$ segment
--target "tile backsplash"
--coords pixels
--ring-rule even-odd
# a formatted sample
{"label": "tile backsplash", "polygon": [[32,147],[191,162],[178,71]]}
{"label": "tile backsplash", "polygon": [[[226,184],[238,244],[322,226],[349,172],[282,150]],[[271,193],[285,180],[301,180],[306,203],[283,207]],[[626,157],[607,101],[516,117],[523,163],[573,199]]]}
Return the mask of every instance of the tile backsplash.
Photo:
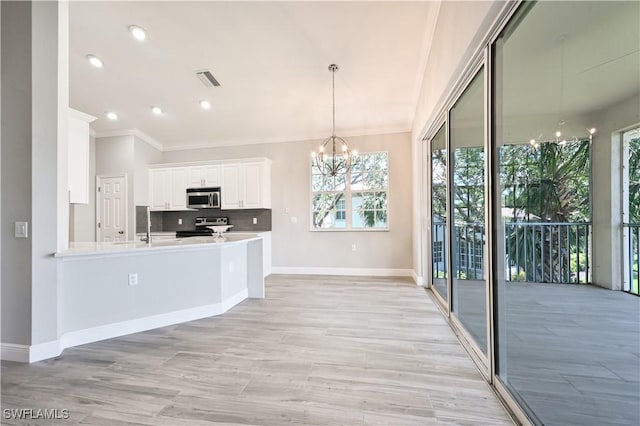
{"label": "tile backsplash", "polygon": [[[136,233],[145,233],[147,224],[146,206],[136,206]],[[159,211],[152,211],[151,214],[151,232],[163,232],[163,212]]]}
{"label": "tile backsplash", "polygon": [[[209,209],[203,209],[195,211],[175,211],[151,212],[152,231],[157,232],[171,232],[181,230],[190,230],[195,229],[195,221],[196,217],[228,217],[230,225],[234,225],[231,231],[258,232],[272,231],[272,209],[249,209],[231,210]],[[146,206],[136,206],[136,233],[146,232]],[[253,225],[253,218],[257,218],[257,224]],[[182,219],[182,224],[178,225],[179,219]]]}

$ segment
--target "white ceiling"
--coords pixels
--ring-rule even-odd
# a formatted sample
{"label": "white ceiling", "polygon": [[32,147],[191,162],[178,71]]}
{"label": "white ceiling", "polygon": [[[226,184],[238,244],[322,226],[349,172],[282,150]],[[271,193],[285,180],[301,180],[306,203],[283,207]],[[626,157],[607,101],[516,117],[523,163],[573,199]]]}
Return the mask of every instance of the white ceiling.
{"label": "white ceiling", "polygon": [[[336,73],[336,125],[339,136],[410,130],[426,55],[428,27],[438,6],[437,2],[71,2],[70,10],[70,107],[98,117],[92,126],[98,135],[136,128],[160,142],[166,149],[326,138],[331,132],[331,73],[326,69],[330,63],[337,63],[341,69]],[[194,70],[209,69],[222,85],[218,88],[207,88],[195,77]],[[148,30],[149,39],[144,42],[135,41],[126,30],[133,23]],[[86,59],[86,54],[93,54],[105,61],[102,69],[93,68]],[[200,99],[210,99],[213,109],[204,112],[197,104]],[[163,117],[153,116],[150,107],[157,104],[167,112]],[[110,122],[104,115],[113,110],[120,118]]]}

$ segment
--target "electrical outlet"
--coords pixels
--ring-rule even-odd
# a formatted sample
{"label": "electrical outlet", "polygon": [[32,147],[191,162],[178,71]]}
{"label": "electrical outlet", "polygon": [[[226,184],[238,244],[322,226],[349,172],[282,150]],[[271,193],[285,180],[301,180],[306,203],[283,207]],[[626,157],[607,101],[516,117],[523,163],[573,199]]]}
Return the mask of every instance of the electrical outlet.
{"label": "electrical outlet", "polygon": [[178,218],[178,225],[182,225],[183,223],[183,222],[182,218]]}
{"label": "electrical outlet", "polygon": [[291,211],[292,210],[288,207],[285,207],[284,212],[285,214],[289,214]]}
{"label": "electrical outlet", "polygon": [[290,222],[293,224],[297,223],[297,217],[293,216],[291,217],[290,218]]}
{"label": "electrical outlet", "polygon": [[355,252],[357,247],[356,248],[356,244],[352,244],[351,249],[351,250]]}
{"label": "electrical outlet", "polygon": [[258,220],[257,217],[254,217],[252,220],[253,225],[257,225],[258,224]]}
{"label": "electrical outlet", "polygon": [[130,273],[128,276],[128,283],[131,287],[132,286],[138,285],[138,274],[136,273]]}

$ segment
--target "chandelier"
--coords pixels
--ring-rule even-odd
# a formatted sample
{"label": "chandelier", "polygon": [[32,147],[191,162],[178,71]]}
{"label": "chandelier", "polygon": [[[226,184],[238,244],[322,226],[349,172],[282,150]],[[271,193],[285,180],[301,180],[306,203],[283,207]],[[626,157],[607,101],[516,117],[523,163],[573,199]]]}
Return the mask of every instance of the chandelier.
{"label": "chandelier", "polygon": [[332,103],[333,107],[332,114],[332,132],[331,136],[323,140],[317,152],[312,151],[312,165],[321,175],[334,177],[339,174],[345,174],[349,171],[353,157],[358,154],[355,150],[351,151],[344,139],[336,135],[335,128],[335,72],[339,69],[336,64],[332,64],[327,68],[332,74]]}

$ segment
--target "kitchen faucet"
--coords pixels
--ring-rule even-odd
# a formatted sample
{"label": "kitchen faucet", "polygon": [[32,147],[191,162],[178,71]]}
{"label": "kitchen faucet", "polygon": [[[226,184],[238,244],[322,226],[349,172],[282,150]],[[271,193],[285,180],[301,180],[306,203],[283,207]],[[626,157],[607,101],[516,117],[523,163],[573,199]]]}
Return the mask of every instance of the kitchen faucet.
{"label": "kitchen faucet", "polygon": [[151,235],[151,207],[147,205],[146,210],[147,225],[146,228],[146,235],[144,241],[149,245],[151,245],[152,240]]}

